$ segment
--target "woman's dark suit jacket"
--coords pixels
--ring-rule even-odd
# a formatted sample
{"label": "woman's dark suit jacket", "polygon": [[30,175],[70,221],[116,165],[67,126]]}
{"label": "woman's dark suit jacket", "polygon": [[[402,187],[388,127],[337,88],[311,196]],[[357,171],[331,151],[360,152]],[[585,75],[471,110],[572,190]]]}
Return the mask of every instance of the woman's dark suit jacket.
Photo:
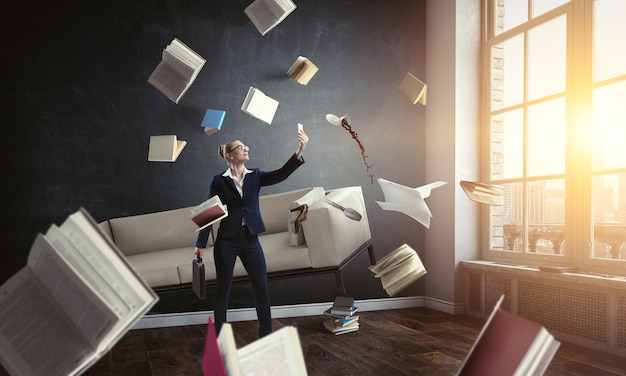
{"label": "woman's dark suit jacket", "polygon": [[[295,154],[279,169],[268,172],[255,168],[245,176],[243,186],[243,198],[239,193],[232,179],[221,174],[214,175],[210,184],[208,197],[218,194],[221,200],[228,210],[228,216],[221,220],[218,232],[219,238],[230,239],[236,238],[240,234],[243,220],[247,226],[251,234],[257,234],[265,231],[265,226],[263,222],[259,206],[259,195],[261,187],[275,184],[283,181],[304,163],[303,157],[296,158]],[[207,244],[211,226],[199,231],[195,247],[205,248]]]}

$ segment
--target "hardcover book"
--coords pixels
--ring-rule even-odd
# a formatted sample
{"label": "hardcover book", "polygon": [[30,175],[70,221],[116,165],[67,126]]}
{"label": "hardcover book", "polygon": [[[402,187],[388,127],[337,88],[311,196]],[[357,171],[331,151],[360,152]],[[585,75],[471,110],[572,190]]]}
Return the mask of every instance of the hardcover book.
{"label": "hardcover book", "polygon": [[206,60],[179,40],[175,38],[162,52],[162,60],[148,78],[149,83],[175,103],[177,104],[195,80],[200,71],[204,65]]}
{"label": "hardcover book", "polygon": [[370,266],[369,270],[373,272],[376,278],[380,278],[383,288],[389,296],[393,296],[403,289],[414,282],[422,276],[426,274],[427,272],[416,251],[406,244],[404,244],[380,260],[374,265]]}
{"label": "hardcover book", "polygon": [[539,324],[499,308],[505,296],[503,294],[494,307],[490,315],[463,362],[457,373],[460,376],[489,376],[512,375],[520,376],[533,375],[543,375],[561,343],[552,336],[546,328]]}
{"label": "hardcover book", "polygon": [[253,87],[250,87],[242,105],[241,110],[253,117],[263,121],[268,124],[271,124],[278,107],[279,102],[268,96],[258,89]]}
{"label": "hardcover book", "polygon": [[220,130],[222,126],[225,116],[226,112],[222,110],[207,109],[203,118],[201,125],[204,129],[204,133],[208,136],[210,136]]}
{"label": "hardcover book", "polygon": [[202,203],[191,209],[191,220],[200,227],[195,231],[199,231],[215,223],[228,216],[227,206],[223,205],[218,195],[214,195]]}
{"label": "hardcover book", "polygon": [[296,4],[290,0],[255,0],[250,5],[245,8],[244,12],[249,18],[258,31],[264,36],[281,22],[296,9]]}
{"label": "hardcover book", "polygon": [[412,103],[414,104],[419,103],[425,106],[427,101],[427,85],[409,72],[405,76],[398,89],[402,95]]}
{"label": "hardcover book", "polygon": [[320,69],[307,58],[300,55],[287,71],[288,75],[297,82],[302,85],[306,85],[318,71]]}
{"label": "hardcover book", "polygon": [[494,206],[502,204],[503,190],[502,188],[498,186],[475,182],[461,180],[460,185],[470,200],[481,203]]}
{"label": "hardcover book", "polygon": [[56,376],[77,375],[83,373],[109,351],[157,301],[158,297],[114,244],[102,231],[87,211],[82,208],[67,217],[61,225],[51,225],[45,234],[38,234],[30,250],[27,265],[6,281],[0,288],[0,361],[10,375]]}
{"label": "hardcover book", "polygon": [[187,143],[186,141],[178,140],[176,135],[159,135],[150,137],[148,155],[148,161],[155,162],[175,162]]}

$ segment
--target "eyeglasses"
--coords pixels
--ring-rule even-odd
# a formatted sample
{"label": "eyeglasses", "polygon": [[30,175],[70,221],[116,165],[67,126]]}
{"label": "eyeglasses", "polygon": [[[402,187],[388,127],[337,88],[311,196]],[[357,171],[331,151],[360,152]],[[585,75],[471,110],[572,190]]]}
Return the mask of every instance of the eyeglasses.
{"label": "eyeglasses", "polygon": [[244,145],[238,145],[230,150],[229,153],[234,151],[236,150],[240,150],[245,152],[249,151],[249,147]]}

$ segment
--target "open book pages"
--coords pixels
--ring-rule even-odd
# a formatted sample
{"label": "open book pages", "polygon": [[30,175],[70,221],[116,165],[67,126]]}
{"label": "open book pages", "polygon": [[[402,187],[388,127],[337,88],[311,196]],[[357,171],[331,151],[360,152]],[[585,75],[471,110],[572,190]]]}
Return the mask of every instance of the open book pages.
{"label": "open book pages", "polygon": [[297,82],[302,85],[307,85],[311,78],[316,74],[319,69],[316,65],[311,62],[308,58],[301,56],[300,55],[288,70],[287,74],[293,79]]}
{"label": "open book pages", "polygon": [[175,38],[163,51],[162,56],[162,60],[148,78],[148,82],[177,104],[182,97],[189,88],[204,65],[206,60],[179,40]]}
{"label": "open book pages", "polygon": [[279,102],[272,98],[266,95],[261,91],[253,87],[250,87],[242,105],[241,110],[247,114],[263,121],[268,124],[271,124],[278,107]]}
{"label": "open book pages", "polygon": [[514,375],[518,376],[533,375],[543,375],[553,357],[560,346],[560,342],[553,337],[542,325],[508,312],[500,308],[505,295],[502,295],[494,307],[490,315],[456,374],[465,376],[474,375]]}
{"label": "open book pages", "polygon": [[400,93],[412,103],[414,104],[419,103],[425,106],[427,101],[427,85],[409,72],[405,76],[398,89]]}
{"label": "open book pages", "polygon": [[122,254],[104,234],[86,211],[81,209],[68,217],[60,226],[52,225],[46,233],[37,235],[29,254],[27,265],[0,287],[0,360],[11,375],[74,375],[82,373],[111,349],[114,345],[157,301],[158,297],[135,271]]}
{"label": "open book pages", "polygon": [[489,205],[502,205],[503,191],[502,186],[491,185],[475,182],[461,180],[460,185],[468,197],[473,201]]}
{"label": "open book pages", "polygon": [[286,326],[237,350],[232,329],[230,323],[223,323],[218,338],[218,344],[228,376],[253,375],[270,375],[281,376],[304,375],[308,374],[297,329],[292,326]]}
{"label": "open book pages", "polygon": [[175,162],[187,143],[186,141],[178,140],[176,135],[160,135],[156,136],[150,136],[148,155],[148,161],[155,162]]}
{"label": "open book pages", "polygon": [[374,273],[376,278],[380,278],[383,287],[388,295],[392,296],[408,286],[422,276],[427,272],[416,251],[406,244],[399,247],[373,265],[368,268]]}
{"label": "open book pages", "polygon": [[244,9],[244,13],[248,16],[252,23],[261,34],[263,36],[275,27],[287,17],[291,13],[296,9],[296,5],[290,0],[256,0]]}
{"label": "open book pages", "polygon": [[214,195],[202,203],[196,206],[191,209],[191,220],[200,227],[195,231],[199,231],[215,223],[228,216],[228,211],[226,206],[222,204],[221,200],[218,195]]}
{"label": "open book pages", "polygon": [[223,323],[217,340],[218,346],[227,375],[231,376],[238,375],[242,375],[241,368],[239,362],[239,356],[237,350],[233,331],[230,323]]}

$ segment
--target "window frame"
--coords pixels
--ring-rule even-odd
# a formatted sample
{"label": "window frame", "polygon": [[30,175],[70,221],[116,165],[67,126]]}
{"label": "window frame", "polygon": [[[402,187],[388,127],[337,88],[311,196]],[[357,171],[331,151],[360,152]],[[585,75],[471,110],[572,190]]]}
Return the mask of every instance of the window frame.
{"label": "window frame", "polygon": [[[592,170],[591,130],[593,88],[600,86],[606,81],[615,82],[614,78],[593,84],[593,35],[593,23],[594,1],[582,0],[571,0],[533,18],[532,13],[532,0],[528,0],[528,21],[497,34],[494,20],[497,0],[483,0],[482,76],[483,88],[482,116],[483,120],[483,154],[482,161],[483,181],[492,184],[520,182],[525,196],[527,183],[554,178],[565,178],[565,204],[564,247],[561,255],[492,249],[491,206],[481,206],[481,219],[483,259],[490,261],[532,265],[556,265],[569,266],[585,272],[626,276],[626,260],[593,258],[591,250],[593,227],[593,176],[599,174]],[[526,173],[520,179],[492,180],[492,115],[520,107],[524,112],[524,161],[527,153],[527,110],[531,105],[564,96],[566,102],[565,173],[552,176],[529,177]],[[527,100],[528,82],[524,81],[524,98],[520,104],[496,110],[492,109],[492,48],[517,35],[524,34],[524,77],[528,77],[528,34],[531,29],[564,15],[566,19],[566,92],[531,100]],[[524,197],[524,239],[528,239],[528,222],[527,209],[528,203]]]}

